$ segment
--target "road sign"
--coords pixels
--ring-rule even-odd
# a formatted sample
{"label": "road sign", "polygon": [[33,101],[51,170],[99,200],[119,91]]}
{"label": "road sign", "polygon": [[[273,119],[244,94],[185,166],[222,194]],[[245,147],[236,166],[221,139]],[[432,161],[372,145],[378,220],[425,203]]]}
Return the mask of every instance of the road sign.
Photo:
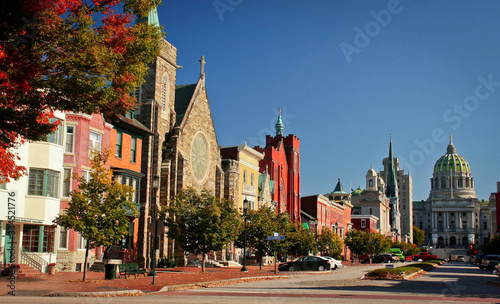
{"label": "road sign", "polygon": [[154,220],[150,223],[149,227],[150,231],[154,236],[157,232],[159,236],[160,235],[164,232],[165,226],[164,228],[164,223],[160,220],[156,220],[156,226],[155,224],[155,220]]}
{"label": "road sign", "polygon": [[284,240],[285,238],[285,236],[267,236],[267,239],[268,241],[273,240]]}

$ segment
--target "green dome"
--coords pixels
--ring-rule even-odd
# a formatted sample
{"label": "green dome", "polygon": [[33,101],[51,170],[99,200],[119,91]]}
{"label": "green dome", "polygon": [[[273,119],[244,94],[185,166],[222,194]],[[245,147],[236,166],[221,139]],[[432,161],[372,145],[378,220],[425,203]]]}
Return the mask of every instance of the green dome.
{"label": "green dome", "polygon": [[434,168],[434,173],[453,172],[451,171],[457,172],[470,173],[470,167],[467,161],[462,157],[456,153],[455,147],[451,142],[447,150],[447,154],[439,158],[436,162]]}

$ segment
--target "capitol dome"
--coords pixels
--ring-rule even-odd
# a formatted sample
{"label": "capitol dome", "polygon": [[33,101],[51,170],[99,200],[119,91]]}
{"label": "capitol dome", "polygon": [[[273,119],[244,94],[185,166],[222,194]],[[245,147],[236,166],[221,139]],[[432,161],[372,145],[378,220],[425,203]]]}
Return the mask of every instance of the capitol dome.
{"label": "capitol dome", "polygon": [[461,156],[457,154],[456,149],[451,136],[450,137],[450,142],[447,148],[447,152],[437,160],[434,166],[433,175],[431,179],[431,189],[430,198],[451,198],[455,197],[470,198],[468,197],[475,198],[476,196],[474,189],[474,179],[471,174],[471,170],[468,162]]}

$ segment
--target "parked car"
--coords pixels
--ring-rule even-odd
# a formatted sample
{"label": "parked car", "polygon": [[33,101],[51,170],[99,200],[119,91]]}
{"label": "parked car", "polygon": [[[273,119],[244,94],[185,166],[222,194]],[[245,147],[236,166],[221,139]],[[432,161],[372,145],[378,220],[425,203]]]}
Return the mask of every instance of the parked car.
{"label": "parked car", "polygon": [[394,263],[399,262],[399,257],[395,254],[387,253],[383,253],[385,254],[380,254],[385,257],[386,257],[387,261],[391,263]]}
{"label": "parked car", "polygon": [[315,270],[319,271],[330,270],[331,266],[328,260],[320,257],[314,256],[305,256],[296,259],[290,262],[282,263],[278,266],[278,270],[283,271],[288,271],[309,270]]}
{"label": "parked car", "polygon": [[342,261],[338,260],[328,256],[320,256],[320,258],[323,258],[328,260],[331,262],[329,262],[331,267],[329,268],[334,270],[341,267],[342,267]]}
{"label": "parked car", "polygon": [[382,255],[379,255],[363,260],[362,263],[370,263],[370,259],[371,261],[371,263],[387,263],[389,262],[387,258],[388,257],[386,257]]}
{"label": "parked car", "polygon": [[500,255],[485,255],[482,260],[480,265],[479,266],[480,269],[493,270],[500,262]]}
{"label": "parked car", "polygon": [[474,265],[479,266],[480,266],[482,258],[486,255],[483,253],[479,253],[475,256],[474,261]]}
{"label": "parked car", "polygon": [[405,261],[411,262],[412,260],[413,262],[413,256],[405,256]]}
{"label": "parked car", "polygon": [[497,264],[494,271],[492,272],[495,274],[499,276],[500,278],[500,264]]}
{"label": "parked car", "polygon": [[461,262],[465,262],[465,257],[463,256],[457,256],[455,259],[455,261]]}
{"label": "parked car", "polygon": [[433,260],[437,259],[437,255],[432,255],[427,252],[421,252],[413,256],[413,260],[416,261],[420,260],[424,261]]}

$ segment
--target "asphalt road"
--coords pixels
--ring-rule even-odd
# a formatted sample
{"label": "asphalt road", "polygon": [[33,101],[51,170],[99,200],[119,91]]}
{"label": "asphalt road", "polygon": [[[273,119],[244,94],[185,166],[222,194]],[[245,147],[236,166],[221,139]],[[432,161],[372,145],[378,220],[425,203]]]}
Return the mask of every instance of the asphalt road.
{"label": "asphalt road", "polygon": [[450,303],[454,302],[465,303],[500,303],[500,278],[491,272],[479,269],[471,264],[461,263],[445,264],[434,270],[407,281],[358,280],[362,275],[372,269],[379,268],[380,264],[354,267],[347,267],[328,273],[317,273],[309,275],[302,274],[290,279],[251,282],[219,287],[199,289],[177,292],[163,292],[140,297],[116,298],[54,298],[0,297],[0,303],[77,303],[81,304],[90,303],[96,304],[113,303],[261,303],[366,303],[375,304],[382,303],[386,304],[393,303],[403,304],[418,303]]}

